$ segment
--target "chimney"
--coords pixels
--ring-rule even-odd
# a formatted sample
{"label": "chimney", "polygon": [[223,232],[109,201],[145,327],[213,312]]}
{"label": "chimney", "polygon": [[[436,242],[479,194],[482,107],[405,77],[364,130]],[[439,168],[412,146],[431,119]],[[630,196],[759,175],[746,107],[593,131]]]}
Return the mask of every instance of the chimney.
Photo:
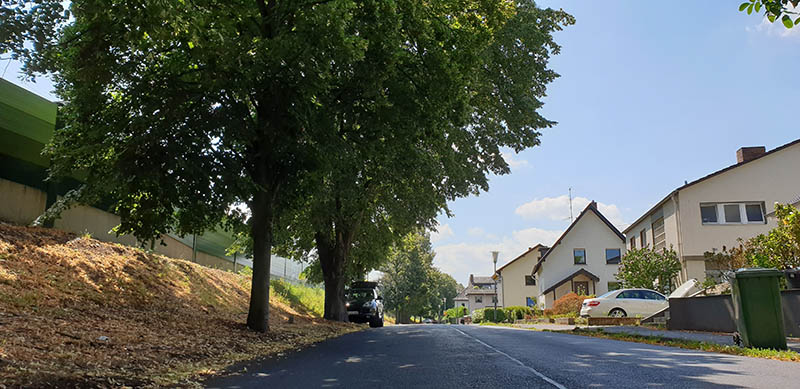
{"label": "chimney", "polygon": [[757,158],[766,153],[766,148],[763,146],[759,146],[755,147],[743,147],[736,151],[737,159],[737,163],[742,163],[747,162],[756,158]]}
{"label": "chimney", "polygon": [[470,274],[469,283],[469,285],[473,285],[474,283],[474,275],[472,274]]}

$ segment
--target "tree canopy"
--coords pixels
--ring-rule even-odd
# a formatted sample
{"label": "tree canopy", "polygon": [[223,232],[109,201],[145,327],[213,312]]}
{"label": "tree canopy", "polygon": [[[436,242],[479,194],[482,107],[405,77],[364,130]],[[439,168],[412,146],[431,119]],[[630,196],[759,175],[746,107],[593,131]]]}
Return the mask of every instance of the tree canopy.
{"label": "tree canopy", "polygon": [[800,0],[750,0],[739,5],[739,11],[743,12],[760,14],[763,7],[766,18],[773,24],[776,20],[780,20],[783,25],[788,29],[800,24],[800,10],[797,5],[800,4]]}
{"label": "tree canopy", "polygon": [[[150,0],[72,1],[69,15],[52,0],[30,1],[3,2],[3,19],[14,22],[0,27],[4,48],[28,57],[31,71],[55,71],[56,91],[64,103],[63,123],[48,149],[53,177],[75,174],[85,177],[85,187],[66,197],[89,203],[107,203],[122,220],[116,231],[154,242],[165,232],[196,233],[223,225],[249,234],[254,266],[248,327],[262,331],[268,328],[269,259],[275,240],[305,257],[316,254],[332,297],[341,296],[345,270],[374,267],[393,241],[409,229],[434,226],[437,213],[446,210],[447,201],[488,189],[488,175],[509,172],[500,148],[519,150],[539,144],[539,130],[555,124],[539,114],[547,84],[558,76],[547,67],[550,55],[560,52],[552,34],[575,20],[563,11],[539,8],[531,1],[491,0],[384,1],[380,0],[291,1],[257,0],[170,2]],[[344,312],[340,299],[326,304],[336,319]],[[25,40],[38,42],[33,52],[26,49]]]}
{"label": "tree canopy", "polygon": [[620,280],[624,288],[646,288],[656,290],[667,295],[676,288],[676,278],[682,268],[676,252],[672,248],[659,250],[645,247],[638,249],[631,249],[622,257],[616,278]]}

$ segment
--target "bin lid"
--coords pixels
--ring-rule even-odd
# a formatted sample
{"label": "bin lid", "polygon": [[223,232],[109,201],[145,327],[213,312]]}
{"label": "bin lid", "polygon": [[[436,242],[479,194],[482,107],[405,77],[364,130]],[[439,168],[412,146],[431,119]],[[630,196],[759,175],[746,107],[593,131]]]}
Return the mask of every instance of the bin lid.
{"label": "bin lid", "polygon": [[773,268],[742,268],[733,273],[733,278],[749,278],[772,277],[783,277],[783,272]]}

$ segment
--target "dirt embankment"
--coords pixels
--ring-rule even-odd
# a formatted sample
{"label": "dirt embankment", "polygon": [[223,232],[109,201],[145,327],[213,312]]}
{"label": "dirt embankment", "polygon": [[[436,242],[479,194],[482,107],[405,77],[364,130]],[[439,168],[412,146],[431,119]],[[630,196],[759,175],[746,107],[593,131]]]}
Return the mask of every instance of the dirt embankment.
{"label": "dirt embankment", "polygon": [[265,334],[255,333],[245,328],[250,282],[249,277],[204,267],[187,261],[168,258],[122,245],[106,243],[56,230],[15,226],[0,223],[0,387],[94,387],[192,385],[193,380],[238,361],[299,348],[332,337],[358,330],[360,326],[325,321],[314,317],[302,306],[291,306],[274,295],[271,299],[271,331]]}

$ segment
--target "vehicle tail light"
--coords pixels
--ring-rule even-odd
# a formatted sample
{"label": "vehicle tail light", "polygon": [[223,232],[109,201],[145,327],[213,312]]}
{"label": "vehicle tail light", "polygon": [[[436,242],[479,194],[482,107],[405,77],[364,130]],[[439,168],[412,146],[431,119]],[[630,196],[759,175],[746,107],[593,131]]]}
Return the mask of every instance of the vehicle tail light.
{"label": "vehicle tail light", "polygon": [[593,307],[593,306],[597,306],[601,303],[598,301],[590,301],[588,304],[588,306]]}

